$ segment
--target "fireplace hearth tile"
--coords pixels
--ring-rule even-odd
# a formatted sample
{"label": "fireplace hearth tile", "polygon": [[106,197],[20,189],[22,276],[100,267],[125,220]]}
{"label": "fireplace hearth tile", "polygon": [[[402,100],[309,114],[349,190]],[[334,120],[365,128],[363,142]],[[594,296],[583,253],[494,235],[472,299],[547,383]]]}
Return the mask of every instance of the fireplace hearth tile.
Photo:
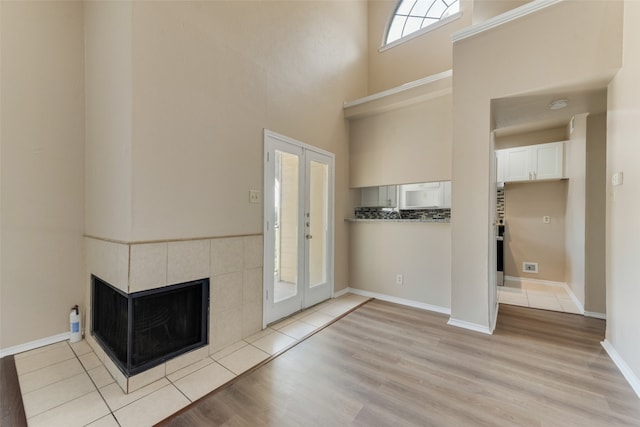
{"label": "fireplace hearth tile", "polygon": [[171,383],[165,377],[163,379],[156,381],[133,392],[127,394],[116,384],[111,384],[104,387],[100,388],[100,392],[108,405],[112,411],[116,411],[135,401],[147,396]]}
{"label": "fireplace hearth tile", "polygon": [[258,364],[269,357],[269,354],[251,345],[243,347],[235,352],[219,360],[218,363],[237,375],[239,375]]}
{"label": "fireplace hearth tile", "polygon": [[101,364],[100,366],[95,368],[88,371],[88,373],[97,388],[101,388],[108,385],[116,382],[104,365]]}
{"label": "fireplace hearth tile", "polygon": [[127,391],[130,393],[143,387],[151,383],[164,378],[166,374],[165,365],[164,363],[157,366],[146,370],[136,375],[132,376],[128,378],[128,387]]}
{"label": "fireplace hearth tile", "polygon": [[193,402],[226,383],[235,377],[236,375],[218,363],[214,362],[201,369],[186,376],[175,382],[175,386]]}
{"label": "fireplace hearth tile", "polygon": [[94,425],[91,422],[99,419],[110,413],[109,409],[98,392],[95,390],[74,400],[65,403],[41,414],[28,419],[28,423],[29,427],[37,427],[66,426],[71,425],[69,421],[69,413],[73,413],[73,425]]}
{"label": "fireplace hearth tile", "polygon": [[165,364],[166,368],[165,369],[167,376],[172,373],[184,368],[203,359],[208,358],[209,354],[209,346],[205,346],[203,347],[189,352],[167,361]]}
{"label": "fireplace hearth tile", "polygon": [[178,380],[196,371],[197,371],[214,362],[213,358],[207,357],[196,362],[181,369],[166,375],[168,380],[175,383]]}
{"label": "fireplace hearth tile", "polygon": [[168,385],[114,412],[116,418],[121,427],[134,427],[154,425],[170,415],[187,406],[190,402],[177,388],[172,385]]}

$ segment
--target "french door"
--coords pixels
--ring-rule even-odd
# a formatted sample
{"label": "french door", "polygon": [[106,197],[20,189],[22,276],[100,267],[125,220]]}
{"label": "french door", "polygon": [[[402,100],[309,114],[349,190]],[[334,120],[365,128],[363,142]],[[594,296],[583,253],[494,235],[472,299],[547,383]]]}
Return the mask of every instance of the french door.
{"label": "french door", "polygon": [[330,153],[275,133],[265,130],[264,207],[264,306],[263,326],[332,297],[333,287],[334,156]]}

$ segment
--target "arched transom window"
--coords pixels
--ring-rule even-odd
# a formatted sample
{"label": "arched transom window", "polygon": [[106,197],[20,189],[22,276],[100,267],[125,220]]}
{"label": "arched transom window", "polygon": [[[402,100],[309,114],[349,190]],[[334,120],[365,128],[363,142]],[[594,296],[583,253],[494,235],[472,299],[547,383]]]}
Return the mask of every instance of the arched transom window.
{"label": "arched transom window", "polygon": [[433,25],[450,16],[459,12],[459,0],[400,0],[389,25],[386,37],[385,44],[388,44]]}

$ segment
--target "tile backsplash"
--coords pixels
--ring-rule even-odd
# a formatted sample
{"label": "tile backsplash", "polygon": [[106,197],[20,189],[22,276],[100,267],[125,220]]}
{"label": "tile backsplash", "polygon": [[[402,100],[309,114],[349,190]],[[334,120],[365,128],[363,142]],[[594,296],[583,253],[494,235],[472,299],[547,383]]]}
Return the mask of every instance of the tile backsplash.
{"label": "tile backsplash", "polygon": [[505,215],[505,195],[504,188],[498,188],[496,198],[497,202],[496,209],[496,214],[498,222],[503,223],[504,223]]}
{"label": "tile backsplash", "polygon": [[355,209],[355,219],[387,219],[391,220],[404,219],[427,220],[435,221],[439,220],[444,221],[449,221],[451,217],[451,209],[426,209],[404,210],[392,210],[383,208],[367,207],[360,207]]}

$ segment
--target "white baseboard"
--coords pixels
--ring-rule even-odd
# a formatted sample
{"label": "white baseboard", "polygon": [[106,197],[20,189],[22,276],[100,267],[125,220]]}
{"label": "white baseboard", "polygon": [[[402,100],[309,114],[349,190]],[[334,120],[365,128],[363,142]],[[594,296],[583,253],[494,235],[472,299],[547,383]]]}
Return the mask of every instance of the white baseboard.
{"label": "white baseboard", "polygon": [[521,283],[525,281],[543,285],[561,287],[565,287],[567,283],[561,282],[553,281],[537,279],[524,278],[512,276],[504,276],[505,281],[512,281],[516,282]]}
{"label": "white baseboard", "polygon": [[350,288],[348,287],[341,290],[333,292],[332,298],[337,298],[350,292]]}
{"label": "white baseboard", "polygon": [[628,365],[622,358],[609,341],[605,339],[601,344],[612,360],[621,372],[630,385],[640,399],[640,378],[638,378]]}
{"label": "white baseboard", "polygon": [[355,288],[348,288],[348,292],[368,297],[412,307],[426,310],[444,314],[450,314],[450,308],[443,307],[420,302],[392,296],[384,294],[374,292],[366,291]]}
{"label": "white baseboard", "polygon": [[477,324],[464,321],[458,319],[450,318],[447,324],[453,326],[462,328],[491,335],[492,331],[489,327],[482,325]]}
{"label": "white baseboard", "polygon": [[0,349],[0,358],[7,356],[16,354],[48,345],[67,340],[70,338],[70,332],[66,332],[57,335],[33,341],[4,349]]}
{"label": "white baseboard", "polygon": [[597,312],[586,311],[585,309],[584,314],[584,316],[589,317],[605,320],[606,320],[606,314]]}

